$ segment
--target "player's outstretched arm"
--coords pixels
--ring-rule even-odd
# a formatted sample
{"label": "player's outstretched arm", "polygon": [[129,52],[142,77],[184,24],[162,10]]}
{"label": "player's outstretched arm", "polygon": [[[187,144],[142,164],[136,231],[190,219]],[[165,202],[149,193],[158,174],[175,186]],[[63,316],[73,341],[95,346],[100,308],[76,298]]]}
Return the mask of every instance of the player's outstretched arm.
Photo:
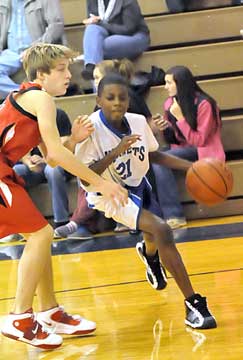
{"label": "player's outstretched arm", "polygon": [[95,187],[97,191],[102,193],[106,197],[110,199],[115,199],[122,204],[125,205],[127,202],[128,195],[126,190],[119,185],[113,182],[109,182],[103,179],[90,169],[74,156],[72,152],[65,148],[61,142],[56,125],[56,108],[53,99],[47,93],[36,91],[31,91],[29,96],[32,104],[32,112],[36,114],[41,135],[44,145],[42,148],[44,148],[44,154],[46,157],[45,161],[53,166],[60,166],[77,177],[89,183]]}
{"label": "player's outstretched arm", "polygon": [[157,151],[153,152],[150,152],[149,155],[149,159],[151,163],[155,163],[158,164],[163,165],[170,168],[175,169],[187,171],[190,167],[193,164],[189,161],[166,153],[164,152]]}

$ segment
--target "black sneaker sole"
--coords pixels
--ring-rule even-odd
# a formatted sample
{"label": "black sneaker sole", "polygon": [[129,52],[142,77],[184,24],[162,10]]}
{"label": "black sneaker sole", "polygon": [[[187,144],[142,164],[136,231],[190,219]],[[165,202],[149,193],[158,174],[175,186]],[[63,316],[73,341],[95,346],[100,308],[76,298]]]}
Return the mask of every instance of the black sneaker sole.
{"label": "black sneaker sole", "polygon": [[[163,278],[163,282],[161,282],[161,283],[156,286],[158,287],[154,287],[152,282],[149,277],[148,271],[146,271],[146,278],[148,282],[152,287],[154,289],[158,291],[161,290],[165,289],[167,285],[167,280],[166,282]],[[165,275],[165,270],[164,273]]]}
{"label": "black sneaker sole", "polygon": [[156,287],[153,286],[153,283],[149,277],[149,275],[147,269],[147,268],[149,265],[145,257],[145,260],[143,254],[136,246],[136,250],[139,256],[139,257],[143,263],[146,267],[146,278],[148,282],[153,289],[158,290],[156,291],[163,290],[167,285],[167,279],[166,272],[163,266],[160,264],[161,265],[161,269],[163,280],[163,282]]}
{"label": "black sneaker sole", "polygon": [[212,329],[217,327],[217,324],[215,319],[212,315],[212,317],[205,318],[203,324],[201,326],[197,326],[197,324],[192,323],[185,319],[185,324],[190,327],[196,329]]}

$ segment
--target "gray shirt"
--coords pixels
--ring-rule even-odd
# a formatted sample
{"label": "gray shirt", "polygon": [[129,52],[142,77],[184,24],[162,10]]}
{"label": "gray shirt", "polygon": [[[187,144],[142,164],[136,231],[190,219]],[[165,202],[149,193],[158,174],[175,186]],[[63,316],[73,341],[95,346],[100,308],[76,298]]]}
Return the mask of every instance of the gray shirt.
{"label": "gray shirt", "polygon": [[[57,43],[65,43],[64,28],[64,23],[63,16],[59,0],[24,0],[24,7],[25,17],[27,28],[32,40],[32,43],[36,42]],[[7,47],[7,40],[8,32],[10,24],[11,16],[11,0],[0,0],[0,52]]]}

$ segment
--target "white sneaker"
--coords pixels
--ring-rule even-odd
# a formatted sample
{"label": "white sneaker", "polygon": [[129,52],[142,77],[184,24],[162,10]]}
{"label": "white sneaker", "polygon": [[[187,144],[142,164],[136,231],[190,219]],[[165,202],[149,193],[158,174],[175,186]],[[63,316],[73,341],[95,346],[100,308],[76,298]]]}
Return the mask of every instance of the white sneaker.
{"label": "white sneaker", "polygon": [[48,327],[56,333],[60,334],[77,335],[85,335],[90,333],[96,330],[96,323],[88,320],[77,315],[70,315],[65,312],[63,306],[59,306],[49,310],[37,313],[37,321],[43,326]]}
{"label": "white sneaker", "polygon": [[0,243],[5,243],[17,241],[23,240],[23,236],[22,236],[18,234],[12,234],[7,236],[6,236],[2,238],[0,238]]}
{"label": "white sneaker", "polygon": [[15,340],[20,341],[39,348],[49,350],[57,348],[61,345],[63,340],[61,336],[56,334],[50,333],[43,328],[41,324],[37,322],[34,315],[31,310],[21,314],[9,314],[6,318],[3,328],[1,330],[2,334],[7,337]]}
{"label": "white sneaker", "polygon": [[176,229],[187,225],[187,223],[185,219],[186,218],[169,218],[171,219],[167,219],[166,222],[170,227],[172,229]]}

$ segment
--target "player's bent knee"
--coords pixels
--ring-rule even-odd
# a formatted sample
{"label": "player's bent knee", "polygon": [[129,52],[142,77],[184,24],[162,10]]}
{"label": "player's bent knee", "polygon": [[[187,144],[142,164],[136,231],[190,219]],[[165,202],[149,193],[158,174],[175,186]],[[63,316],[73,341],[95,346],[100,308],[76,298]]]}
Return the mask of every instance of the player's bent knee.
{"label": "player's bent knee", "polygon": [[164,245],[170,245],[174,244],[174,240],[173,233],[169,225],[165,223],[161,223],[160,226],[160,237],[159,237],[161,241]]}

